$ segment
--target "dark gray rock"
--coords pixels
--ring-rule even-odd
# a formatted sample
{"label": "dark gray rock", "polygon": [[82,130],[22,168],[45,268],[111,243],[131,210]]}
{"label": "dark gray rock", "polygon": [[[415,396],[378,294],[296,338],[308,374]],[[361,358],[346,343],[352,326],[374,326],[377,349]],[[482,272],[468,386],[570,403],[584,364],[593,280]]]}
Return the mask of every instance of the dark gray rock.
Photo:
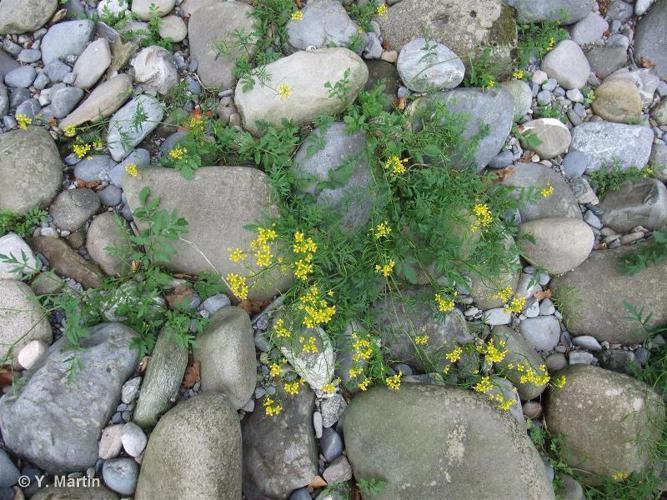
{"label": "dark gray rock", "polygon": [[139,468],[136,462],[131,458],[118,458],[105,461],[102,469],[102,473],[105,484],[112,490],[124,496],[131,496],[134,492],[136,487]]}
{"label": "dark gray rock", "polygon": [[56,90],[51,93],[51,108],[54,116],[59,119],[63,118],[71,112],[82,98],[84,93],[82,89],[75,87],[66,87],[66,86]]}
{"label": "dark gray rock", "polygon": [[649,178],[637,181],[630,181],[623,183],[618,191],[608,193],[598,207],[603,211],[602,220],[603,224],[621,233],[630,232],[635,226],[642,226],[650,230],[659,229],[667,223],[667,189],[663,183],[656,179]]}
{"label": "dark gray rock", "polygon": [[351,20],[347,12],[341,3],[335,0],[312,0],[301,11],[303,15],[302,20],[290,20],[287,24],[288,41],[291,46],[297,49],[304,50],[310,46],[318,48],[337,46],[347,47],[353,39],[358,34],[359,28],[356,23]]}
{"label": "dark gray rock", "polygon": [[667,0],[658,0],[649,10],[647,14],[638,22],[635,35],[635,57],[638,61],[642,58],[656,65],[654,69],[660,78],[667,79]]}
{"label": "dark gray rock", "polygon": [[24,375],[24,382],[18,390],[0,399],[0,428],[7,447],[17,454],[51,473],[58,473],[83,470],[94,465],[98,455],[98,437],[115,409],[120,396],[121,386],[135,369],[138,361],[138,353],[129,346],[136,333],[120,323],[104,323],[91,328],[88,336],[81,341],[83,349],[80,353],[81,368],[71,384],[67,383],[67,374],[72,354],[64,337],[54,343],[45,359]]}
{"label": "dark gray rock", "polygon": [[607,46],[593,45],[586,48],[585,54],[590,64],[591,69],[599,78],[603,79],[612,74],[613,72],[626,65],[627,61],[627,49],[621,46],[605,45]]}
{"label": "dark gray rock", "polygon": [[75,188],[75,189],[63,191],[56,197],[49,210],[55,224],[60,230],[75,231],[81,227],[100,207],[100,200],[98,195],[90,189],[86,188]]}
{"label": "dark gray rock", "polygon": [[[505,0],[506,3],[516,9],[518,14],[518,19],[523,22],[536,22],[548,20],[557,21],[562,21],[566,24],[571,24],[582,19],[591,12],[595,4],[595,0]],[[565,19],[561,18],[561,13],[565,13]]]}
{"label": "dark gray rock", "polygon": [[16,484],[20,475],[20,471],[15,465],[4,450],[0,450],[0,488],[7,488]]}
{"label": "dark gray rock", "polygon": [[314,396],[311,390],[302,386],[297,396],[289,396],[281,391],[275,398],[280,398],[283,406],[283,412],[276,416],[267,416],[263,410],[258,409],[242,422],[243,444],[244,492],[249,500],[261,500],[265,498],[286,498],[292,490],[306,486],[317,476],[317,449],[312,422]]}
{"label": "dark gray rock", "polygon": [[90,40],[94,32],[95,24],[92,20],[78,20],[74,21],[66,21],[53,25],[44,36],[41,43],[42,57],[44,64],[48,64],[59,59],[64,59],[68,56],[72,55],[77,56],[81,54]]}

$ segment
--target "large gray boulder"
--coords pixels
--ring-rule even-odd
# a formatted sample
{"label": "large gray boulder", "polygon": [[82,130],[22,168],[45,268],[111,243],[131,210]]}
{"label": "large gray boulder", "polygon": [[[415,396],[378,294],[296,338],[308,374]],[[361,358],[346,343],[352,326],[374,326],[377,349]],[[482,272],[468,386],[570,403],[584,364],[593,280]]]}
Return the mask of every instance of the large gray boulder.
{"label": "large gray boulder", "polygon": [[161,500],[167,498],[185,498],[196,500],[218,499],[223,500],[238,500],[242,496],[241,485],[242,466],[241,434],[238,416],[224,395],[215,393],[205,393],[179,404],[162,417],[150,436],[143,459],[134,499],[139,500]]}
{"label": "large gray boulder", "polygon": [[[232,87],[237,82],[233,72],[237,61],[241,56],[248,55],[243,48],[239,47],[235,42],[234,32],[238,30],[247,36],[254,32],[253,18],[249,16],[254,9],[245,3],[234,1],[229,2],[211,2],[196,10],[189,19],[188,34],[192,56],[197,62],[197,73],[203,84],[207,87],[227,89]],[[250,55],[254,52],[254,41],[248,48]],[[219,21],[224,18],[224,22]]]}
{"label": "large gray boulder", "polygon": [[464,2],[450,0],[435,2],[428,0],[403,0],[388,9],[387,15],[379,17],[380,29],[385,42],[393,49],[398,51],[411,40],[427,33],[437,42],[441,43],[453,50],[467,65],[481,55],[485,47],[491,47],[493,58],[501,64],[509,65],[511,61],[511,53],[517,46],[517,29],[513,10],[498,0],[471,0]]}
{"label": "large gray boulder", "polygon": [[197,337],[197,341],[193,349],[193,357],[200,362],[201,384],[202,391],[213,391],[225,393],[232,407],[239,409],[247,403],[255,389],[257,364],[255,354],[253,331],[248,314],[243,309],[236,307],[224,307],[213,316],[203,332]]}
{"label": "large gray boulder", "polygon": [[63,473],[83,470],[94,465],[98,456],[98,438],[118,404],[123,384],[135,370],[138,362],[138,353],[130,344],[136,333],[128,327],[118,323],[103,323],[89,329],[88,334],[81,342],[79,370],[70,378],[72,352],[65,337],[61,337],[50,349],[47,357],[26,373],[16,391],[6,394],[0,401],[0,428],[6,446],[15,453],[50,473]]}
{"label": "large gray boulder", "polygon": [[628,232],[638,225],[652,230],[662,228],[667,222],[667,189],[663,183],[656,179],[648,178],[637,181],[628,181],[622,184],[619,190],[607,194],[599,207],[603,211],[602,220],[603,224],[619,232]]}
{"label": "large gray boulder", "polygon": [[577,126],[572,131],[571,150],[585,152],[590,158],[589,171],[594,171],[604,167],[610,167],[618,164],[621,168],[626,169],[632,166],[642,168],[647,164],[650,156],[653,139],[653,132],[649,127],[640,125],[629,125],[610,122],[600,121],[596,122],[587,122]]}
{"label": "large gray boulder", "polygon": [[512,416],[499,410],[483,396],[465,390],[439,386],[405,384],[397,391],[381,388],[374,388],[355,397],[344,414],[343,425],[347,453],[356,479],[377,479],[385,481],[385,488],[372,498],[379,500],[405,500],[413,498],[445,498],[455,500],[465,500],[473,498],[519,498],[529,500],[554,499],[553,490],[539,455],[525,432]]}
{"label": "large gray boulder", "polygon": [[304,50],[310,47],[320,48],[337,46],[344,47],[348,46],[360,29],[355,22],[351,20],[346,10],[338,0],[314,0],[307,3],[301,11],[304,17],[299,20],[290,20],[287,24],[288,43],[296,49]]}
{"label": "large gray boulder", "polygon": [[0,35],[15,34],[20,34],[34,31],[42,27],[51,17],[54,13],[58,4],[57,0],[3,0],[0,4]]}
{"label": "large gray boulder", "polygon": [[[518,14],[519,21],[524,22],[539,22],[548,20],[555,21],[561,21],[565,24],[572,24],[586,17],[592,10],[596,0],[504,0],[505,3],[515,8]],[[566,15],[562,19],[562,13]]]}
{"label": "large gray boulder", "polygon": [[[124,189],[130,208],[134,211],[139,205],[139,194],[144,187],[148,187],[152,197],[160,198],[160,207],[170,210],[176,209],[178,214],[188,222],[187,232],[183,238],[173,244],[177,254],[166,264],[172,270],[195,275],[204,271],[217,272],[225,276],[229,273],[248,274],[248,269],[242,265],[233,263],[229,260],[228,247],[249,250],[251,241],[256,237],[256,233],[247,229],[247,225],[261,223],[265,215],[274,216],[278,210],[271,200],[271,193],[266,174],[253,167],[220,167],[205,167],[197,170],[192,180],[186,180],[177,170],[162,168],[144,168],[138,177],[125,176]],[[290,282],[290,277],[275,269],[267,273],[250,288],[249,298],[268,299],[286,288]]]}
{"label": "large gray boulder", "polygon": [[[444,368],[446,362],[441,354],[451,350],[459,343],[463,343],[473,340],[462,312],[456,309],[449,313],[441,315],[436,314],[436,308],[431,287],[426,287],[422,289],[413,289],[390,295],[375,304],[372,312],[375,327],[385,347],[389,350],[393,359],[410,364],[422,370],[429,371],[434,368],[439,369]],[[416,347],[415,338],[425,335],[429,338],[426,345]]]}
{"label": "large gray boulder", "polygon": [[[353,52],[345,48],[326,48],[309,51],[301,51],[267,65],[265,69],[270,83],[266,85],[256,81],[252,89],[244,89],[244,82],[238,82],[235,91],[235,102],[243,121],[244,128],[257,135],[260,131],[258,122],[265,121],[279,127],[284,119],[292,120],[298,124],[307,123],[322,115],[333,115],[342,111],[364,86],[368,78],[368,69],[363,60]],[[332,86],[346,78],[346,96],[335,95],[324,85],[328,83]]]}
{"label": "large gray boulder", "polygon": [[370,215],[372,201],[370,186],[372,179],[368,161],[367,142],[363,133],[359,131],[352,134],[347,133],[344,122],[335,122],[327,127],[319,127],[308,136],[295,155],[292,172],[298,180],[302,192],[315,196],[319,205],[332,207],[340,215],[342,224],[351,229],[355,229],[366,223]]}
{"label": "large gray boulder", "polygon": [[558,373],[567,377],[564,388],[551,392],[544,411],[549,431],[564,438],[564,459],[569,466],[596,474],[612,477],[619,474],[639,473],[646,469],[659,441],[665,417],[665,405],[651,387],[627,375],[588,365],[574,365]]}
{"label": "large gray boulder", "polygon": [[649,10],[647,14],[638,22],[635,37],[635,56],[638,60],[643,58],[648,62],[655,64],[654,70],[661,79],[667,79],[667,0],[658,0]]}
{"label": "large gray boulder", "polygon": [[539,190],[549,187],[553,187],[553,193],[547,197],[541,196],[533,203],[528,203],[520,208],[521,220],[525,222],[550,217],[564,217],[576,219],[581,219],[582,217],[575,195],[565,179],[554,170],[539,163],[518,163],[511,167],[510,175],[504,178],[503,184],[520,189],[525,188],[533,188]]}
{"label": "large gray boulder", "polygon": [[160,333],[155,344],[141,387],[133,417],[134,422],[143,427],[147,428],[155,426],[160,416],[168,410],[177,398],[179,389],[188,364],[188,347],[178,343],[173,335],[163,329]]}
{"label": "large gray boulder", "polygon": [[[23,282],[12,279],[1,279],[0,284],[0,359],[5,364],[15,361],[18,353],[24,345],[33,340],[41,340],[50,345],[52,338],[52,333],[48,318],[47,313],[40,305],[35,295],[29,286]],[[20,254],[17,259],[21,260]]]}
{"label": "large gray boulder", "polygon": [[580,219],[551,217],[527,222],[522,224],[519,231],[521,251],[524,258],[532,264],[544,269],[551,274],[562,274],[575,268],[585,261],[592,250],[595,240],[594,234],[589,225]]}
{"label": "large gray boulder", "polygon": [[287,498],[291,491],[308,485],[318,473],[317,464],[318,455],[312,421],[314,402],[314,393],[306,387],[302,386],[297,396],[289,396],[281,391],[272,398],[281,400],[283,411],[276,416],[267,416],[263,409],[258,409],[242,422],[243,448],[243,491],[248,500],[263,500],[267,498]]}
{"label": "large gray boulder", "polygon": [[63,166],[58,150],[54,141],[47,131],[41,127],[30,127],[25,130],[15,130],[0,134],[0,210],[6,210],[22,214],[36,207],[43,207],[49,204],[60,188],[63,176],[62,170]]}
{"label": "large gray boulder", "polygon": [[[486,90],[475,88],[460,88],[418,99],[413,105],[412,112],[415,117],[429,109],[435,101],[444,103],[449,112],[460,115],[465,121],[464,139],[469,140],[482,135],[474,155],[474,161],[480,171],[500,152],[512,128],[514,108],[514,101],[511,94],[504,89]],[[489,133],[481,134],[484,129]]]}
{"label": "large gray boulder", "polygon": [[657,326],[667,324],[667,309],[663,306],[667,300],[667,263],[662,261],[631,275],[623,274],[619,268],[619,258],[637,249],[637,247],[610,250],[592,252],[586,261],[574,271],[552,280],[551,286],[569,332],[574,336],[591,335],[600,341],[608,341],[612,343],[633,344],[640,343],[648,337],[649,333],[636,321],[629,319],[626,304],[644,309],[645,314],[652,313],[652,322]]}

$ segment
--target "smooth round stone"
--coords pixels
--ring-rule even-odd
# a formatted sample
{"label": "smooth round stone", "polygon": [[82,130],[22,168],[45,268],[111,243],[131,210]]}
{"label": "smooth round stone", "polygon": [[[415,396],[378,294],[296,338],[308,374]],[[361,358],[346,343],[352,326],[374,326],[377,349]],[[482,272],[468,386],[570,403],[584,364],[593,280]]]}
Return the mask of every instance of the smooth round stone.
{"label": "smooth round stone", "polygon": [[51,82],[61,82],[72,71],[70,67],[62,61],[58,60],[54,60],[53,62],[49,63],[44,66],[44,72]]}
{"label": "smooth round stone", "polygon": [[86,188],[77,188],[64,191],[56,197],[50,208],[50,213],[53,219],[55,226],[62,230],[75,231],[81,227],[100,207],[100,201],[98,195],[90,189]]}
{"label": "smooth round stone", "polygon": [[605,32],[609,30],[609,25],[601,15],[594,12],[592,12],[574,25],[571,31],[571,36],[574,41],[580,45],[583,45],[595,42],[601,39]]}
{"label": "smooth round stone", "polygon": [[42,40],[41,48],[43,62],[47,64],[59,59],[65,59],[69,56],[78,56],[84,51],[94,32],[95,24],[92,20],[87,19],[62,22],[52,25]]}
{"label": "smooth round stone", "polygon": [[181,17],[173,15],[162,17],[159,24],[159,33],[162,38],[176,43],[185,39],[187,35],[187,26]]}
{"label": "smooth round stone", "polygon": [[553,303],[550,299],[544,299],[540,304],[540,315],[546,316],[551,315],[555,313],[555,307]]}
{"label": "smooth round stone", "polygon": [[36,78],[37,74],[36,70],[31,66],[22,66],[7,73],[4,78],[5,83],[9,86],[12,87],[26,88],[30,86]]}
{"label": "smooth round stone", "polygon": [[520,323],[519,329],[527,342],[538,351],[549,352],[557,345],[560,338],[560,326],[558,320],[553,316],[540,316],[535,318],[528,318]]}
{"label": "smooth round stone", "polygon": [[425,39],[420,37],[411,41],[402,48],[399,54],[397,62],[397,69],[402,80],[409,89],[416,92],[425,92],[434,90],[449,89],[456,87],[463,81],[465,70],[464,64],[458,56],[445,45],[431,41],[427,43]]}
{"label": "smooth round stone", "polygon": [[40,340],[32,340],[25,345],[19,352],[17,356],[18,364],[26,370],[30,369],[38,363],[46,354],[48,350],[48,345],[44,342]]}
{"label": "smooth round stone", "polygon": [[295,490],[290,494],[289,499],[290,500],[312,500],[312,498],[308,490],[308,488],[301,488],[296,490]]}
{"label": "smooth round stone", "polygon": [[38,61],[41,57],[41,51],[34,49],[24,49],[18,54],[17,60],[23,63],[32,63]]}
{"label": "smooth round stone", "polygon": [[96,155],[85,158],[77,163],[74,169],[74,175],[77,179],[88,182],[109,180],[109,173],[116,164],[107,155]]}
{"label": "smooth round stone", "polygon": [[[20,476],[20,472],[4,450],[0,450],[0,488],[8,488],[16,484]],[[9,496],[3,497],[9,499],[14,498],[19,499],[13,496],[13,492],[10,490]]]}
{"label": "smooth round stone", "polygon": [[103,205],[112,207],[117,205],[121,203],[122,199],[122,190],[116,186],[110,185],[98,192],[100,200]]}
{"label": "smooth round stone", "polygon": [[566,152],[570,145],[571,141],[571,134],[567,127],[558,119],[550,118],[541,118],[522,124],[522,130],[534,136],[539,140],[539,144],[533,145],[532,148],[542,159],[551,159]]}
{"label": "smooth round stone", "polygon": [[205,310],[211,315],[215,314],[216,312],[224,307],[230,306],[231,304],[230,300],[227,295],[223,294],[218,294],[208,298],[202,302],[201,307]]}
{"label": "smooth round stone", "polygon": [[569,178],[581,177],[588,167],[590,163],[590,158],[586,153],[574,150],[576,151],[570,151],[564,158],[561,167],[565,175]]}
{"label": "smooth round stone", "polygon": [[28,99],[19,105],[16,110],[16,116],[23,115],[28,117],[33,118],[39,115],[42,110],[40,103],[35,99]]}
{"label": "smooth round stone", "polygon": [[634,123],[640,118],[643,106],[639,90],[633,82],[627,80],[615,79],[605,82],[597,88],[595,94],[596,98],[592,105],[594,112],[599,116],[609,121],[621,123]]}
{"label": "smooth round stone", "polygon": [[147,438],[142,429],[136,423],[129,422],[123,427],[121,439],[123,447],[127,454],[133,457],[137,457],[142,453],[146,446],[147,442]]}
{"label": "smooth round stone", "polygon": [[75,87],[63,87],[51,93],[51,108],[53,113],[56,118],[61,119],[67,116],[76,106],[82,98],[84,93],[82,89]]}
{"label": "smooth round stone", "polygon": [[526,82],[519,80],[510,80],[512,81],[502,82],[501,86],[511,94],[514,102],[514,112],[513,114],[515,118],[525,116],[530,111],[532,104],[532,92],[530,87]]}
{"label": "smooth round stone", "polygon": [[577,346],[579,346],[592,351],[600,351],[602,348],[600,344],[594,337],[585,335],[584,336],[580,336],[572,338],[572,343]]}
{"label": "smooth round stone", "polygon": [[339,434],[331,428],[325,428],[323,431],[322,437],[320,441],[320,445],[323,455],[329,463],[342,454],[343,448],[343,442]]}
{"label": "smooth round stone", "polygon": [[583,364],[587,364],[589,365],[593,363],[595,359],[594,355],[589,352],[585,351],[572,351],[568,353],[568,361],[570,365]]}
{"label": "smooth round stone", "polygon": [[138,473],[138,465],[133,459],[127,458],[118,458],[105,461],[103,466],[102,473],[105,484],[114,491],[122,495],[127,496],[132,495],[136,488]]}
{"label": "smooth round stone", "polygon": [[566,89],[581,88],[586,84],[591,70],[589,62],[578,44],[571,40],[563,40],[550,52],[546,55],[542,63],[542,68],[550,78],[555,78],[560,86]]}
{"label": "smooth round stone", "polygon": [[117,457],[120,453],[122,446],[123,424],[114,424],[116,425],[111,425],[103,429],[99,444],[99,450],[98,454],[101,459],[108,460]]}
{"label": "smooth round stone", "polygon": [[549,372],[553,373],[558,371],[562,369],[567,365],[567,361],[565,355],[559,352],[550,354],[545,360],[545,363]]}
{"label": "smooth round stone", "polygon": [[535,419],[539,418],[542,414],[542,407],[540,403],[535,401],[527,401],[522,405],[523,412],[526,417],[531,419]]}
{"label": "smooth round stone", "polygon": [[[175,0],[132,0],[132,12],[137,15],[141,19],[145,21],[150,20],[154,13],[161,17],[166,15],[174,8]],[[151,6],[154,6],[152,10]]]}

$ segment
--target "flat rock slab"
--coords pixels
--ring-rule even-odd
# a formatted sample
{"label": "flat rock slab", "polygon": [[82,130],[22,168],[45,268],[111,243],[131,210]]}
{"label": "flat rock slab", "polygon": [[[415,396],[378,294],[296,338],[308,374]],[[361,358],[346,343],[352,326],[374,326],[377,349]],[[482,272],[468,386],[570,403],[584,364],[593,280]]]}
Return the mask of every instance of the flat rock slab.
{"label": "flat rock slab", "polygon": [[[224,276],[231,272],[246,275],[249,271],[241,265],[232,263],[229,259],[229,248],[240,248],[247,251],[256,234],[244,226],[261,223],[264,216],[277,214],[277,210],[271,201],[270,190],[266,174],[257,169],[249,167],[204,167],[197,170],[192,180],[186,180],[178,171],[166,168],[153,168],[141,169],[138,177],[124,176],[124,187],[130,209],[135,210],[139,205],[139,194],[144,187],[149,187],[151,197],[161,198],[160,208],[177,211],[178,215],[186,219],[188,232],[173,245],[177,252],[167,265],[173,271],[197,274],[205,271],[218,272]],[[268,299],[288,286],[290,278],[276,270],[266,274],[251,288],[249,297],[259,299]]]}
{"label": "flat rock slab", "polygon": [[347,454],[356,478],[376,478],[386,481],[384,489],[372,497],[377,500],[390,500],[414,498],[445,498],[455,500],[466,500],[474,498],[518,498],[536,500],[554,499],[554,493],[540,457],[525,432],[512,416],[497,409],[484,397],[469,391],[441,386],[405,384],[397,391],[376,387],[355,397],[345,413],[343,425]]}
{"label": "flat rock slab", "polygon": [[644,308],[644,314],[653,313],[652,322],[657,326],[667,324],[667,262],[657,263],[633,275],[622,274],[619,269],[619,258],[638,248],[636,247],[592,252],[586,261],[575,270],[552,280],[551,287],[557,300],[569,332],[574,336],[591,335],[599,341],[607,340],[612,343],[631,344],[640,343],[650,335],[637,322],[629,319],[625,303]]}

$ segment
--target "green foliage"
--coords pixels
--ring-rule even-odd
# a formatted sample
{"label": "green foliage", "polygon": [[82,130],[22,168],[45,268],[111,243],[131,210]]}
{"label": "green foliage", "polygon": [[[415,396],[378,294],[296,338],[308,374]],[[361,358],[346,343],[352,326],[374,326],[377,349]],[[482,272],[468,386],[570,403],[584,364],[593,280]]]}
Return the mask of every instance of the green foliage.
{"label": "green foliage", "polygon": [[561,25],[560,21],[547,21],[540,23],[527,23],[518,25],[518,47],[517,52],[516,65],[521,68],[528,67],[532,58],[542,60],[546,54],[562,41],[568,38],[568,32]]}
{"label": "green foliage", "polygon": [[664,261],[667,257],[667,229],[653,231],[652,237],[647,243],[635,246],[631,252],[620,257],[619,264],[621,271],[626,274],[634,274],[653,265]]}
{"label": "green foliage", "polygon": [[464,85],[470,87],[479,87],[485,89],[495,88],[498,82],[500,77],[506,69],[493,54],[491,47],[485,47],[479,55],[475,58],[468,56],[469,62],[469,69],[466,73],[464,81]]}
{"label": "green foliage", "polygon": [[5,210],[0,210],[0,235],[13,232],[24,238],[32,235],[33,231],[47,220],[48,214],[45,210],[38,208],[33,208],[25,214],[21,215]]}
{"label": "green foliage", "polygon": [[360,479],[355,483],[359,489],[364,496],[373,496],[378,494],[382,492],[386,485],[386,481],[380,479],[376,479]]}
{"label": "green foliage", "polygon": [[122,30],[127,23],[133,20],[134,16],[129,16],[116,20],[114,24],[117,28],[121,30],[121,35],[124,41],[133,40],[138,40],[142,47],[147,47],[156,45],[164,48],[170,51],[174,48],[171,41],[162,38],[159,32],[162,19],[155,5],[151,4],[149,8],[150,14],[146,29],[128,30]]}
{"label": "green foliage", "polygon": [[645,167],[641,169],[634,167],[623,169],[620,164],[616,163],[612,165],[605,167],[593,172],[589,176],[589,181],[599,198],[603,199],[606,194],[620,190],[623,183],[627,181],[631,181],[640,180],[649,177],[653,174],[653,170],[649,167]]}
{"label": "green foliage", "polygon": [[553,105],[548,105],[538,106],[536,113],[536,118],[554,118],[559,120],[564,123],[566,123],[566,119],[564,114],[558,106],[551,104]]}
{"label": "green foliage", "polygon": [[348,11],[350,18],[356,22],[363,31],[368,32],[372,31],[371,21],[372,21],[377,12],[378,5],[376,0],[370,0],[367,2],[362,2],[358,3],[354,2],[349,6]]}
{"label": "green foliage", "polygon": [[513,125],[512,134],[520,140],[523,147],[529,150],[533,150],[541,144],[541,140],[539,138],[535,133],[530,130],[521,130],[517,125]]}

